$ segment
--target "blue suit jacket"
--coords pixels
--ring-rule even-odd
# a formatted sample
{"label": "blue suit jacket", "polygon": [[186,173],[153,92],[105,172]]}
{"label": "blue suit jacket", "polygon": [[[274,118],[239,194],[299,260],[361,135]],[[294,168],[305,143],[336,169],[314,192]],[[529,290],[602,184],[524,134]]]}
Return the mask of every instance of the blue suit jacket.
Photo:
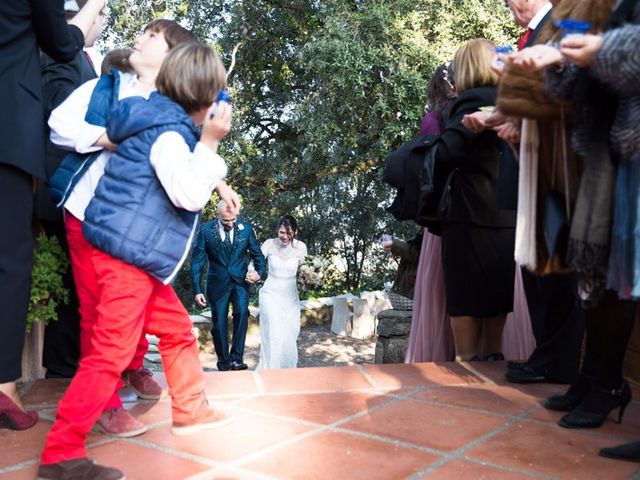
{"label": "blue suit jacket", "polygon": [[266,262],[252,228],[249,223],[239,220],[235,223],[232,248],[228,254],[225,252],[219,230],[218,219],[201,224],[197,234],[192,253],[192,263],[191,268],[194,294],[202,293],[201,276],[204,264],[208,261],[208,269],[206,295],[210,304],[221,298],[233,283],[245,289],[248,285],[245,281],[248,264],[248,256],[252,259],[257,273],[264,279],[266,272]]}

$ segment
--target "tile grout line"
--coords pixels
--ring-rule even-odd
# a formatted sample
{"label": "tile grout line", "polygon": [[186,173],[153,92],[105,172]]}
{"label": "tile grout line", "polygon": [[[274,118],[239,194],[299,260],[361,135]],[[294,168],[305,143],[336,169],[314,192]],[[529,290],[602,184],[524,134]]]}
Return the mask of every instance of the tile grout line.
{"label": "tile grout line", "polygon": [[357,369],[364,378],[371,384],[373,388],[377,389],[377,390],[382,388],[382,387],[372,375],[368,372],[366,370],[363,365],[357,363],[356,367]]}
{"label": "tile grout line", "polygon": [[264,383],[259,373],[255,370],[253,371],[252,372],[252,376],[258,394],[261,395],[265,394],[265,388]]}
{"label": "tile grout line", "polygon": [[380,408],[396,403],[399,399],[391,399],[374,407],[365,409],[327,425],[307,421],[299,419],[293,419],[289,417],[284,417],[279,415],[256,411],[246,408],[235,406],[236,409],[244,410],[247,412],[270,418],[286,421],[297,424],[316,427],[314,429],[284,440],[280,442],[238,458],[229,463],[229,465],[238,466],[245,465],[250,462],[263,457],[282,448],[327,431],[336,431],[335,426],[352,420],[360,417]]}
{"label": "tile grout line", "polygon": [[[417,480],[436,470],[440,467],[453,460],[468,460],[464,453],[486,442],[524,419],[539,407],[533,407],[526,410],[519,415],[511,417],[511,419],[504,424],[472,441],[460,448],[448,453],[441,459],[425,469],[415,473],[405,480]],[[512,467],[504,466],[503,469],[535,476],[539,478],[549,479],[553,478],[537,472],[519,469],[513,469]]]}

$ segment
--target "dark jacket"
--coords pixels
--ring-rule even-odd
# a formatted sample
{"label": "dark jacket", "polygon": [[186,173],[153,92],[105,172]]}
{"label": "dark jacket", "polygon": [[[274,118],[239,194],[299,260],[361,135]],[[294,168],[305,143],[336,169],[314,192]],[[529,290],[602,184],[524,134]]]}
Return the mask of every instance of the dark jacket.
{"label": "dark jacket", "polygon": [[219,231],[218,219],[202,224],[197,235],[192,254],[192,278],[194,295],[202,293],[201,276],[204,265],[208,262],[207,287],[207,297],[210,303],[214,303],[227,292],[229,286],[234,284],[247,288],[245,277],[247,273],[248,261],[247,254],[253,261],[256,272],[264,279],[266,275],[266,261],[249,222],[239,221],[235,223],[232,247],[230,251],[225,251]]}
{"label": "dark jacket", "polygon": [[[57,62],[42,51],[40,60],[43,88],[45,115],[45,122],[49,117],[51,112],[61,104],[77,87],[90,80],[96,78],[96,73],[84,51],[77,53],[72,62],[66,63]],[[61,212],[51,200],[49,196],[44,182],[39,181],[36,193],[36,209],[38,219],[53,220],[61,219]],[[68,152],[57,147],[48,138],[50,132],[47,126],[46,131],[47,138],[46,149],[46,175],[49,180],[61,163],[63,158]]]}
{"label": "dark jacket", "polygon": [[46,175],[45,168],[45,130],[42,89],[39,58],[39,46],[54,59],[61,62],[71,61],[84,46],[84,37],[77,27],[68,25],[65,18],[62,0],[1,0],[0,5],[0,106],[0,162],[15,166],[28,173],[44,179]]}
{"label": "dark jacket", "polygon": [[497,227],[515,227],[515,211],[501,209],[498,203],[497,185],[502,148],[496,133],[490,130],[475,134],[462,125],[463,115],[476,112],[480,107],[495,105],[496,87],[478,87],[464,91],[453,104],[450,117],[440,138],[440,143],[437,153],[437,161],[458,170],[451,193],[450,205],[446,218],[451,222],[470,223],[478,226]]}
{"label": "dark jacket", "polygon": [[175,277],[186,257],[196,230],[199,213],[181,209],[173,205],[157,177],[149,159],[150,150],[156,139],[164,132],[171,131],[179,132],[193,151],[199,136],[192,120],[180,106],[168,98],[154,92],[147,101],[141,97],[130,97],[119,102],[112,111],[107,126],[107,134],[118,146],[110,158],[93,198],[86,210],[83,231],[88,241],[97,248],[110,255],[142,270],[167,284]]}

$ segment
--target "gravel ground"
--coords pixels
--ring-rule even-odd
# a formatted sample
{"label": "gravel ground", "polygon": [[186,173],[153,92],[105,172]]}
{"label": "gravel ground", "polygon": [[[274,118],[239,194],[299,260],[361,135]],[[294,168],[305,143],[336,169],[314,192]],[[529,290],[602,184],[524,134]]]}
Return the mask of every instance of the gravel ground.
{"label": "gravel ground", "polygon": [[[302,328],[298,339],[299,367],[340,366],[374,362],[375,348],[375,337],[363,340],[347,337],[340,337],[330,333],[330,325],[310,325]],[[259,327],[254,327],[249,330],[246,340],[244,360],[251,370],[255,369],[259,359],[260,337]],[[203,365],[206,369],[216,369],[216,359],[210,339],[201,349],[200,358]]]}

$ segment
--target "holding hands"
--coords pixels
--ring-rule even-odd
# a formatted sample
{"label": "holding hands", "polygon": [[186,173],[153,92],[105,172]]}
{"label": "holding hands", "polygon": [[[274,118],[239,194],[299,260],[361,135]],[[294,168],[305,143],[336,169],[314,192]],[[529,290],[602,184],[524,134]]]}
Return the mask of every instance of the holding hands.
{"label": "holding hands", "polygon": [[255,283],[261,279],[260,275],[255,271],[251,271],[247,273],[245,277],[245,281],[250,284],[254,284]]}

